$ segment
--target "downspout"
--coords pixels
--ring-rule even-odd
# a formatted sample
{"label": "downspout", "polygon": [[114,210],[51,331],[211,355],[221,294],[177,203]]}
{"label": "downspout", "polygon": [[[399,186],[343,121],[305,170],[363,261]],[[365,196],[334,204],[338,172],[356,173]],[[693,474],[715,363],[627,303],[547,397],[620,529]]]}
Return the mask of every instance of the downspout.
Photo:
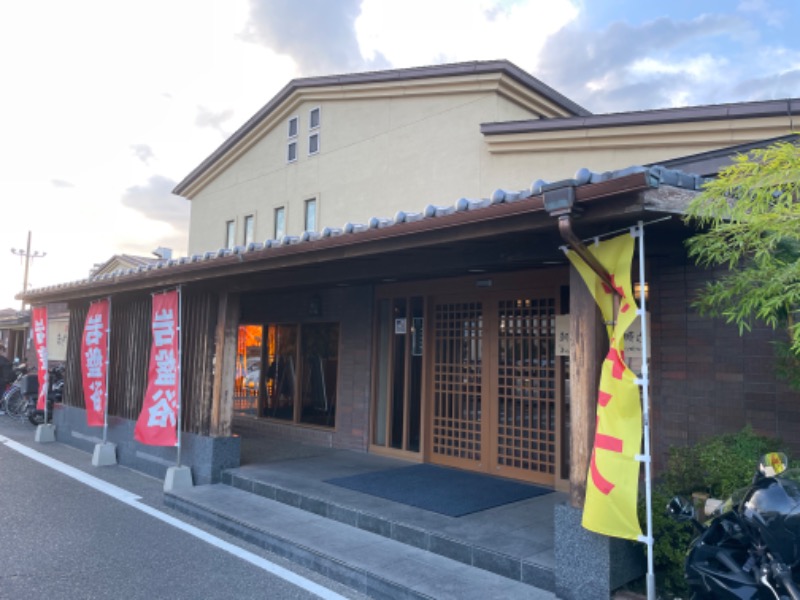
{"label": "downspout", "polygon": [[575,180],[565,180],[545,185],[541,188],[545,211],[552,217],[558,217],[558,226],[561,237],[601,279],[615,295],[621,297],[620,293],[608,272],[577,236],[572,227],[572,214],[579,214],[580,209],[574,205],[575,201],[575,187],[577,183]]}

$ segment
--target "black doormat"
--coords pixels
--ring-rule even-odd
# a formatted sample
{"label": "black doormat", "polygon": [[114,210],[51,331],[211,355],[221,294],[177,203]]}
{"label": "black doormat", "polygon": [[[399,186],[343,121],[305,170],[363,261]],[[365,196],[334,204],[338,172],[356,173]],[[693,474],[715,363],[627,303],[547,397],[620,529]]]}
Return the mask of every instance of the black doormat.
{"label": "black doormat", "polygon": [[458,517],[548,493],[553,490],[481,474],[425,464],[418,465],[325,480],[330,484],[453,517]]}

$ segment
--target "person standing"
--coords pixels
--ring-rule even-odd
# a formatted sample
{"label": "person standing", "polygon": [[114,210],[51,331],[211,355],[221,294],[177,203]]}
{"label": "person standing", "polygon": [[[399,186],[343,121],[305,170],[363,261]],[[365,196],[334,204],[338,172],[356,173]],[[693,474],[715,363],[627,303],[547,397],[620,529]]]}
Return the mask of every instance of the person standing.
{"label": "person standing", "polygon": [[0,344],[0,395],[4,392],[6,388],[13,380],[13,369],[12,364],[6,355],[6,347],[2,344]]}

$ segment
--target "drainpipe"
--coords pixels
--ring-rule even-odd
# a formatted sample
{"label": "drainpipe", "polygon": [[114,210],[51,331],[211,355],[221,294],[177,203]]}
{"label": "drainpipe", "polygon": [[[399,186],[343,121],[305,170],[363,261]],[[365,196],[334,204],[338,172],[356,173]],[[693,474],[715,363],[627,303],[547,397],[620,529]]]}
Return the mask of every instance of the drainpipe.
{"label": "drainpipe", "polygon": [[558,218],[558,227],[562,238],[600,278],[613,292],[616,296],[620,296],[619,292],[615,287],[608,272],[577,236],[572,227],[572,216],[580,214],[581,209],[575,206],[575,192],[576,180],[565,180],[542,186],[542,195],[546,212],[551,216]]}

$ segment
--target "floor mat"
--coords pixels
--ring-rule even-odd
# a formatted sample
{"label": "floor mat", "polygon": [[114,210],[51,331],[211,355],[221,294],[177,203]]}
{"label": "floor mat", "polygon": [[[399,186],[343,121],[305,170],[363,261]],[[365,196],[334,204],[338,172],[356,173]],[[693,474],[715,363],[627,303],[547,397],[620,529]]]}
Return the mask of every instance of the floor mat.
{"label": "floor mat", "polygon": [[480,474],[426,464],[422,464],[325,480],[330,484],[453,517],[458,517],[548,493],[550,489]]}

